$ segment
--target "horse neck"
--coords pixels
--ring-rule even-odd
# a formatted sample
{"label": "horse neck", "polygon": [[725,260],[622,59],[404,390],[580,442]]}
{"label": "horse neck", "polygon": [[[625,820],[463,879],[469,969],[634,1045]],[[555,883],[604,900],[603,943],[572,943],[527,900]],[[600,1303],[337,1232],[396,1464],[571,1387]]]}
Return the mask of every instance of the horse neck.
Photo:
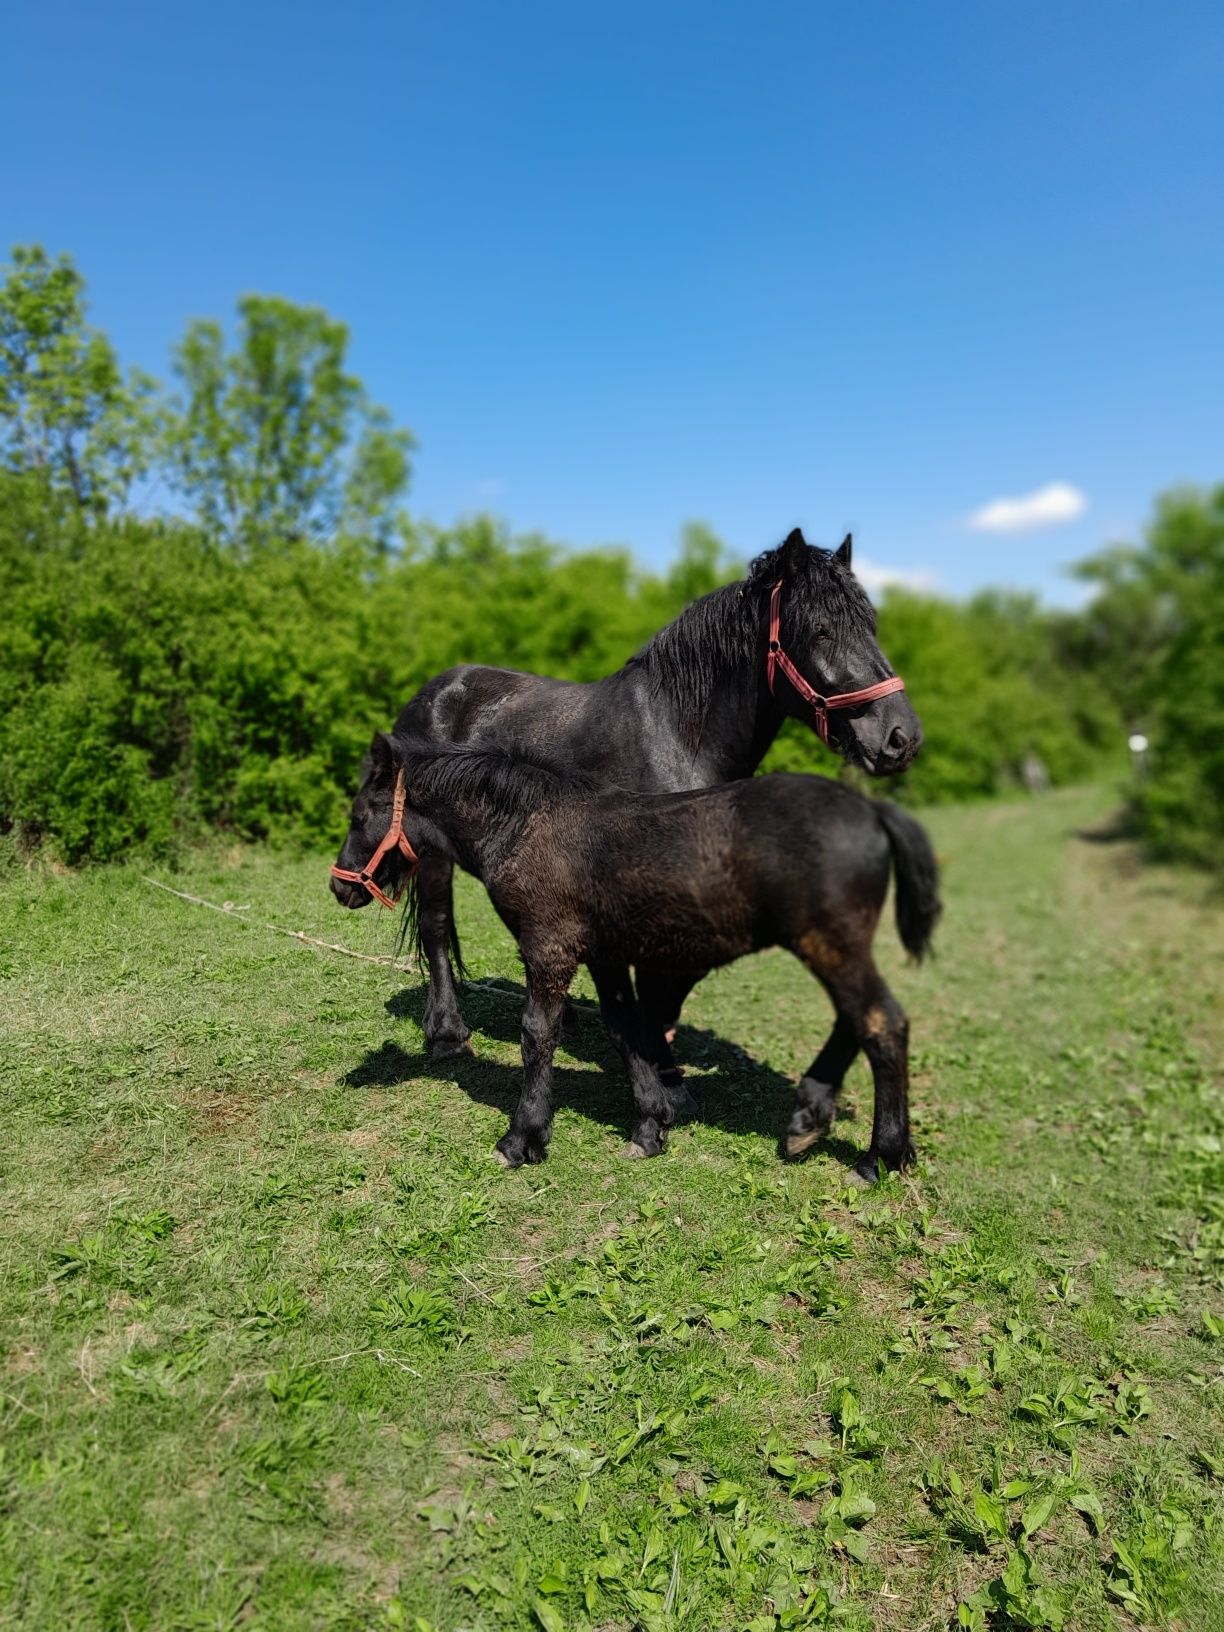
{"label": "horse neck", "polygon": [[672,733],[691,754],[699,784],[742,778],[755,771],[780,728],[784,716],[767,684],[765,614],[758,594],[745,581],[726,586],[688,607],[613,679],[646,693],[652,720],[666,719]]}
{"label": "horse neck", "polygon": [[702,730],[698,760],[712,783],[743,778],[755,772],[775,738],[783,721],[783,712],[770,692],[764,670],[764,654],[762,650],[759,670],[730,669],[717,680]]}

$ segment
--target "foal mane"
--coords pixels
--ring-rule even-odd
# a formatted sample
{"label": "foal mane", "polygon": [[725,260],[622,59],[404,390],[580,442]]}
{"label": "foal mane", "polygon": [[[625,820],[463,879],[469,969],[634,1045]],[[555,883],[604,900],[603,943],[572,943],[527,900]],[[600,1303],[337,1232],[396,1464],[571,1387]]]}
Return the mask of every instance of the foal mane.
{"label": "foal mane", "polygon": [[[683,742],[693,751],[697,751],[717,683],[726,672],[764,664],[762,629],[765,604],[774,583],[783,575],[784,544],[756,556],[745,579],[717,588],[689,605],[631,658],[625,668],[641,667],[651,679],[655,691],[667,694],[676,705]],[[788,575],[787,593],[818,609],[836,644],[875,634],[875,614],[862,585],[832,551],[808,546],[801,571]]]}
{"label": "foal mane", "polygon": [[[530,810],[559,803],[570,797],[597,790],[594,782],[578,773],[563,774],[543,760],[523,751],[512,753],[504,749],[427,745],[396,739],[396,750],[411,789],[447,804],[465,798],[481,800],[491,825],[507,824]],[[415,871],[406,886],[397,950],[411,948],[419,969],[427,966],[420,925],[421,904],[418,877]],[[469,978],[453,913],[450,924],[450,952],[460,980]]]}
{"label": "foal mane", "polygon": [[475,748],[457,745],[418,747],[412,743],[400,744],[410,788],[447,804],[463,798],[479,799],[485,806],[491,819],[512,818],[538,806],[554,804],[574,795],[595,791],[595,783],[578,773],[562,772],[541,758],[520,749],[514,752],[497,748]]}

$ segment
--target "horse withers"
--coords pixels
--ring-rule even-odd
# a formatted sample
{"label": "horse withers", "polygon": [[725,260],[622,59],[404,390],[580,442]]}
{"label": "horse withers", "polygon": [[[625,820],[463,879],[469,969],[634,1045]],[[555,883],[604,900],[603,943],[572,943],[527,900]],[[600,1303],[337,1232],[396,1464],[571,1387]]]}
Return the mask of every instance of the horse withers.
{"label": "horse withers", "polygon": [[915,959],[924,955],[939,914],[936,863],[924,829],[905,812],[820,777],[776,774],[678,795],[608,794],[524,758],[486,750],[418,747],[377,735],[330,887],[351,908],[402,890],[422,849],[439,853],[479,878],[520,948],[529,992],[521,1026],[525,1084],[509,1128],[496,1145],[505,1166],[543,1161],[553,1125],[552,1062],[570,984],[581,962],[591,970],[605,1023],[628,1067],[635,1105],[628,1154],[651,1157],[662,1150],[675,1110],[660,1078],[661,1038],[627,978],[626,969],[677,971],[692,977],[773,945],[790,949],[825,987],[836,1013],[834,1029],[799,1084],[787,1133],[787,1154],[799,1156],[831,1126],[845,1073],[861,1048],[872,1066],[875,1100],[872,1140],[855,1171],[871,1180],[879,1163],[896,1170],[911,1159],[906,1017],[875,966],[871,947],[892,872],[896,880],[896,918],[901,941]]}

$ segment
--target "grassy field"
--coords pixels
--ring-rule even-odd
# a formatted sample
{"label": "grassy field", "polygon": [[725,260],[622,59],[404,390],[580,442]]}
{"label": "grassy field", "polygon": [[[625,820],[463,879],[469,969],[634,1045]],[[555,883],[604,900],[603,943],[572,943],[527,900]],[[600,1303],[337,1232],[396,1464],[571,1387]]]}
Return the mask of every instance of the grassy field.
{"label": "grassy field", "polygon": [[[248,909],[225,917],[148,888],[134,868],[67,876],[6,863],[0,905],[2,1152],[0,1260],[0,1626],[44,1629],[491,1628],[1168,1628],[1216,1632],[1224,1625],[1224,1117],[1218,1075],[1224,913],[1196,880],[1137,869],[1126,844],[1080,836],[1108,815],[1108,790],[932,815],[948,902],[934,963],[905,969],[889,921],[880,951],[913,1022],[916,1171],[867,1191],[849,1183],[848,1164],[868,1140],[871,1088],[860,1063],[832,1140],[795,1167],[777,1159],[792,1083],[827,1029],[826,1002],[799,964],[772,953],[709,979],[690,1002],[680,1046],[704,1112],[652,1163],[623,1159],[628,1090],[593,1015],[583,1013],[558,1062],[559,1113],[548,1164],[506,1175],[490,1154],[518,1086],[517,1002],[503,990],[468,993],[474,1057],[431,1069],[421,1061],[418,977],[299,945],[266,929],[268,921],[381,954],[393,948],[390,918],[340,912],[326,894],[325,864],[247,852],[199,857],[167,882]],[[518,980],[511,946],[470,884],[459,912],[475,974]]]}

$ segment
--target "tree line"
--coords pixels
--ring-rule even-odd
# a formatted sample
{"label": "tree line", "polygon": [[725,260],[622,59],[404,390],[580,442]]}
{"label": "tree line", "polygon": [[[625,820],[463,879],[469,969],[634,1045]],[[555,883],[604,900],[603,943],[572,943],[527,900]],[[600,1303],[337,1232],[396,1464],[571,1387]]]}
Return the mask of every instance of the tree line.
{"label": "tree line", "polygon": [[[614,669],[691,599],[744,570],[706,528],[690,525],[667,572],[643,571],[623,549],[571,552],[539,536],[517,537],[487,516],[442,529],[417,525],[405,507],[414,443],[348,370],[346,328],[320,310],[256,295],[240,300],[231,340],[216,321],[193,322],[173,354],[170,386],[121,366],[107,337],[87,323],[83,280],[70,261],[18,248],[0,292],[0,824],[74,862],[165,850],[213,832],[315,846],[335,840],[365,744],[432,672],[471,659],[587,680]],[[1028,596],[988,592],[961,603],[893,588],[880,604],[881,643],[909,685],[927,732],[924,754],[892,793],[910,802],[980,797],[1018,784],[1032,765],[1058,784],[1119,764],[1127,730],[1145,728],[1154,742],[1134,810],[1151,845],[1166,853],[1217,865],[1224,814],[1224,687],[1218,633],[1224,622],[1224,490],[1162,499],[1146,543],[1098,555],[1081,569],[1096,591],[1083,612],[1050,611]],[[766,764],[786,769],[835,769],[812,733],[788,725]],[[171,513],[138,515],[163,491]]]}

